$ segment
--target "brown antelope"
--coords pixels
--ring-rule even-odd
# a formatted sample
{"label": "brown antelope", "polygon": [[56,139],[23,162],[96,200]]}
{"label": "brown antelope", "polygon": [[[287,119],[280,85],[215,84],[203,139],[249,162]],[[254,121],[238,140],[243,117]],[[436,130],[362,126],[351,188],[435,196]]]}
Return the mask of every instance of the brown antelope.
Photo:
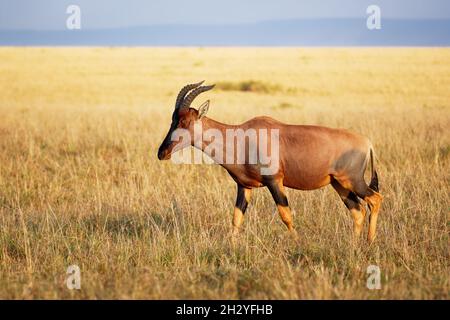
{"label": "brown antelope", "polygon": [[[359,236],[363,228],[366,211],[359,199],[365,200],[370,210],[368,241],[372,242],[375,237],[378,212],[383,198],[378,191],[378,177],[374,165],[374,157],[372,143],[365,137],[345,130],[309,125],[295,125],[285,124],[268,117],[257,117],[239,125],[229,125],[218,122],[205,116],[209,106],[209,100],[197,110],[189,106],[197,95],[211,89],[215,86],[201,86],[201,82],[183,87],[177,97],[170,128],[158,151],[158,159],[163,160],[171,159],[172,153],[191,145],[201,150],[225,168],[237,184],[237,196],[232,223],[233,227],[233,235],[237,233],[243,222],[244,216],[253,188],[267,186],[276,204],[283,223],[295,234],[292,217],[285,191],[285,187],[302,190],[313,190],[331,184],[351,213],[354,221],[354,235]],[[249,130],[276,129],[278,134],[279,153],[277,171],[264,175],[260,172],[261,163],[244,163],[217,161],[217,156],[208,147],[211,142],[197,137],[194,132],[195,125],[201,125],[204,130],[213,129],[224,135],[227,130]],[[181,128],[190,133],[191,138],[173,139],[174,132]],[[371,165],[371,179],[369,187],[365,182],[364,176],[369,160]],[[222,143],[223,154],[228,156],[231,152],[225,147],[229,144]],[[250,156],[247,144],[244,151],[246,161]],[[274,143],[269,137],[269,144]],[[237,154],[232,155],[236,161]],[[262,149],[258,143],[257,148]],[[237,145],[233,140],[233,146]]]}

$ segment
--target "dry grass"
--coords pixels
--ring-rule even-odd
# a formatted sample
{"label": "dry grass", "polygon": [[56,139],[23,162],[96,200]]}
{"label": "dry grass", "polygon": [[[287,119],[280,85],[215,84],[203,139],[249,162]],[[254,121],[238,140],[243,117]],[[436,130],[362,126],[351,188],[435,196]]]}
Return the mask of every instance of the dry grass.
{"label": "dry grass", "polygon": [[[342,299],[359,298],[449,298],[449,267],[450,151],[450,49],[207,49],[1,48],[0,63],[0,298],[320,298]],[[207,95],[211,100],[210,117],[227,123],[238,123],[257,115],[269,115],[286,122],[349,128],[369,136],[376,147],[384,204],[380,214],[378,239],[370,248],[365,242],[351,244],[351,216],[330,187],[308,192],[287,190],[301,239],[300,245],[293,244],[287,236],[267,190],[257,190],[249,208],[238,248],[233,249],[228,238],[236,186],[220,166],[180,165],[157,161],[156,150],[168,128],[175,95],[182,84],[202,80],[239,84],[250,80],[284,89],[276,92],[233,91],[215,90]],[[65,271],[73,263],[81,267],[82,290],[72,292],[65,287]],[[382,290],[366,289],[366,267],[371,264],[377,264],[382,270]]]}

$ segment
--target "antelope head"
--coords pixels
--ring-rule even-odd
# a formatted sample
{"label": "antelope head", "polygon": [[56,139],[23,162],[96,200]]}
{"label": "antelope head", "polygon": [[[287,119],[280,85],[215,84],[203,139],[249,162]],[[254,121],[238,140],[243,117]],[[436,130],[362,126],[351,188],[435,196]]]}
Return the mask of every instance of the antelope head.
{"label": "antelope head", "polygon": [[172,121],[167,134],[160,146],[158,150],[158,160],[168,160],[174,151],[177,151],[193,144],[193,141],[185,141],[185,138],[179,139],[174,139],[173,136],[177,129],[183,129],[187,130],[191,133],[190,136],[193,137],[193,131],[194,123],[201,118],[207,113],[209,106],[209,99],[199,107],[198,110],[190,107],[194,99],[201,93],[212,89],[215,85],[205,86],[201,86],[204,81],[201,82],[187,85],[181,89],[177,97],[174,110],[172,116]]}

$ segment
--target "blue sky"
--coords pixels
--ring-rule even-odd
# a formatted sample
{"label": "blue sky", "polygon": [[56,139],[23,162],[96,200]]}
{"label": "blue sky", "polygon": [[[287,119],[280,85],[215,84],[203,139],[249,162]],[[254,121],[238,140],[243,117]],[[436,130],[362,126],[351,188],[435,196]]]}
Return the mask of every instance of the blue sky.
{"label": "blue sky", "polygon": [[375,4],[381,7],[382,18],[421,19],[450,19],[450,0],[275,0],[226,0],[222,1],[204,0],[104,0],[0,0],[0,30],[26,29],[31,30],[64,30],[67,17],[66,9],[69,4],[78,4],[81,9],[83,29],[109,28],[163,24],[224,24],[249,23],[268,20],[279,20],[305,18],[365,17],[367,5]]}

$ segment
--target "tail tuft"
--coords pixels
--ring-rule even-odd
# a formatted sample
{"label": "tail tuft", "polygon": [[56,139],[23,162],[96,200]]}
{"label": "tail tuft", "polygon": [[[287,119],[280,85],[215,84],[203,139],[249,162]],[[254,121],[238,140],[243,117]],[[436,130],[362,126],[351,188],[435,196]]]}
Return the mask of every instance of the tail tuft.
{"label": "tail tuft", "polygon": [[374,157],[373,150],[371,147],[370,152],[371,171],[371,180],[369,186],[369,188],[373,190],[374,191],[379,192],[379,186],[378,175],[374,166]]}
{"label": "tail tuft", "polygon": [[369,187],[370,188],[375,191],[378,192],[379,192],[378,181],[378,176],[376,171],[374,168],[372,175],[372,176]]}

